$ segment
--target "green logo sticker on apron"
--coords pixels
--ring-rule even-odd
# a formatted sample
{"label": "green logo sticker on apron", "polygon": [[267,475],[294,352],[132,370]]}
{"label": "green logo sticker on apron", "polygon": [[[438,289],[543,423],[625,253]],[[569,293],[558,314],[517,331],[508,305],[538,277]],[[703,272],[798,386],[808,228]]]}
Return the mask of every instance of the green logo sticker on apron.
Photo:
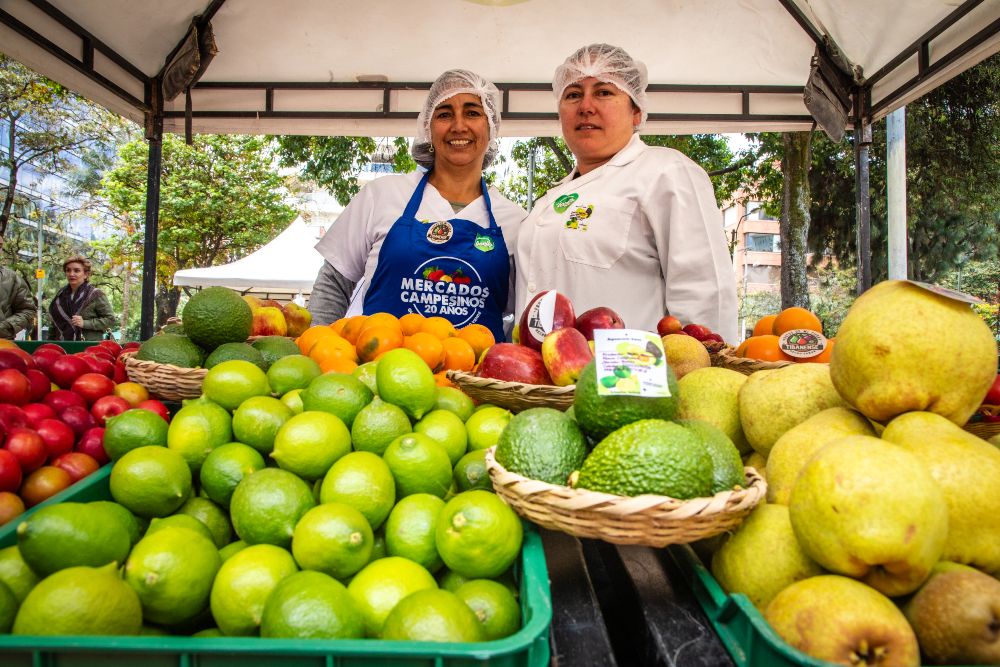
{"label": "green logo sticker on apron", "polygon": [[554,201],[553,206],[554,210],[560,214],[564,212],[578,199],[579,195],[576,193],[570,193],[559,197]]}
{"label": "green logo sticker on apron", "polygon": [[494,250],[495,245],[493,239],[488,236],[480,234],[477,234],[474,242],[474,246],[478,251],[487,252]]}

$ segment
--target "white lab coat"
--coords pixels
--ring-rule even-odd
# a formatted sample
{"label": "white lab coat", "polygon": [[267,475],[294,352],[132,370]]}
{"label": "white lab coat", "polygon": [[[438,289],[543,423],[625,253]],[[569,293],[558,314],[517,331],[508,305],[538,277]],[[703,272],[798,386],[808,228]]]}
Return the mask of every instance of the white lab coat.
{"label": "white lab coat", "polygon": [[635,134],[627,145],[606,164],[574,179],[571,174],[540,198],[519,229],[516,257],[517,272],[515,314],[520,315],[529,300],[542,290],[554,289],[569,296],[578,314],[597,306],[609,306],[622,317],[627,327],[655,331],[657,322],[668,312],[684,322],[701,324],[720,334],[729,344],[737,342],[737,304],[734,271],[713,189],[705,170],[675,149],[646,146]]}

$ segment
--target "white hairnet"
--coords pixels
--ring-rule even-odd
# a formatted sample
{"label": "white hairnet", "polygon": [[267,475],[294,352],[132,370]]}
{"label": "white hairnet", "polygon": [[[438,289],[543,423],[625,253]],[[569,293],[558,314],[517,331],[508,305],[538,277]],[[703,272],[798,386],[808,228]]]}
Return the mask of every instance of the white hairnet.
{"label": "white hairnet", "polygon": [[434,109],[444,101],[456,95],[466,93],[476,95],[480,98],[488,120],[489,130],[489,146],[484,157],[483,168],[489,166],[493,161],[498,151],[498,141],[501,99],[499,90],[494,84],[482,77],[468,70],[455,69],[447,71],[440,75],[431,86],[423,108],[418,117],[418,127],[411,154],[417,163],[429,169],[433,167],[435,158],[432,148],[430,127]]}
{"label": "white hairnet", "polygon": [[647,67],[640,61],[635,60],[622,48],[606,44],[599,43],[584,46],[571,55],[556,69],[553,80],[553,91],[558,101],[567,86],[589,77],[614,85],[629,96],[641,112],[640,128],[647,119],[647,100],[645,91],[648,83]]}

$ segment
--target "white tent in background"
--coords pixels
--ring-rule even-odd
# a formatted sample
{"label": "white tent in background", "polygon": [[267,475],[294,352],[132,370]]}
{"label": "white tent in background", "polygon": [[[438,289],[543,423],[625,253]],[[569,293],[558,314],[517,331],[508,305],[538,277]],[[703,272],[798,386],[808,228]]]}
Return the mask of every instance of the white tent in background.
{"label": "white tent in background", "polygon": [[176,286],[198,287],[223,286],[240,292],[277,298],[310,293],[316,276],[323,262],[323,257],[313,248],[321,235],[320,228],[308,226],[300,215],[272,241],[251,254],[232,263],[210,267],[178,270],[174,275],[173,282]]}

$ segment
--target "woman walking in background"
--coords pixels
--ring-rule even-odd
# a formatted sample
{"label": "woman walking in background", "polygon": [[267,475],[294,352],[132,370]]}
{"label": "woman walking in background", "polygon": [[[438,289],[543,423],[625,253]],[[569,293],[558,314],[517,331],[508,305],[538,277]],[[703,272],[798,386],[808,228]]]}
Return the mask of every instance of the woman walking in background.
{"label": "woman walking in background", "polygon": [[48,309],[53,326],[49,333],[49,338],[53,340],[78,341],[83,340],[100,340],[113,324],[115,320],[111,305],[102,291],[89,283],[91,272],[91,262],[82,256],[75,255],[68,258],[62,265],[68,283],[53,298]]}

